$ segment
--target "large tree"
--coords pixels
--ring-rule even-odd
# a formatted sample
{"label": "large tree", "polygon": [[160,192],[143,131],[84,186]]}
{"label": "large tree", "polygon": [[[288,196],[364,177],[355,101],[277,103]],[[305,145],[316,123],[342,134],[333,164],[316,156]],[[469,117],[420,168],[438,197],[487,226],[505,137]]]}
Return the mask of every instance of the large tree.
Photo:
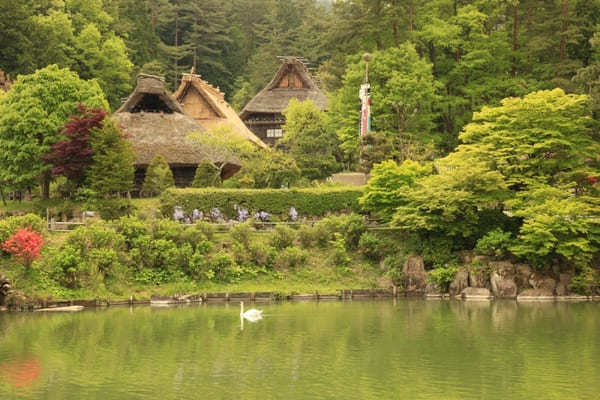
{"label": "large tree", "polygon": [[324,179],[341,168],[335,157],[337,150],[338,141],[334,131],[328,130],[325,113],[317,108],[312,100],[301,102],[293,98],[283,112],[287,122],[283,127],[285,134],[284,138],[278,142],[277,146],[285,150],[295,159],[296,163],[302,172],[302,176],[310,180]]}
{"label": "large tree", "polygon": [[0,161],[0,181],[11,188],[21,190],[34,187],[37,182],[42,182],[44,197],[48,197],[51,166],[43,162],[43,157],[49,153],[52,145],[58,142],[62,137],[60,130],[70,116],[77,111],[78,104],[84,104],[93,107],[109,108],[100,88],[96,81],[84,81],[71,71],[52,65],[29,75],[20,75],[8,94],[0,101]]}

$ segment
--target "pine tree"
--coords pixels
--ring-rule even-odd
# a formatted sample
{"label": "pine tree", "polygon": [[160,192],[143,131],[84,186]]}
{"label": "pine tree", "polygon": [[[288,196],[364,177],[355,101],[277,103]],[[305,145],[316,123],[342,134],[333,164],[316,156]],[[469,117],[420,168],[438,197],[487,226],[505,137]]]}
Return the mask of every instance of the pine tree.
{"label": "pine tree", "polygon": [[92,163],[88,169],[87,178],[87,185],[101,197],[105,198],[111,195],[118,194],[129,191],[133,187],[135,154],[130,143],[124,136],[117,124],[115,120],[105,120],[104,127],[100,130],[96,130],[91,137],[91,143],[93,152]]}
{"label": "pine tree", "polygon": [[153,158],[147,169],[142,188],[142,192],[147,195],[153,196],[161,194],[166,189],[175,186],[173,174],[168,164],[163,156],[157,153]]}

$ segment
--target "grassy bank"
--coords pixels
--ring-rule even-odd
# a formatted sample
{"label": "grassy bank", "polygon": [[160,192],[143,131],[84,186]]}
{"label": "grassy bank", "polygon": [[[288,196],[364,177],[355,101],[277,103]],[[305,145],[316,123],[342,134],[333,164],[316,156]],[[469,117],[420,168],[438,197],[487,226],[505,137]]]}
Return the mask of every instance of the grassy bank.
{"label": "grassy bank", "polygon": [[[11,280],[13,288],[23,292],[29,299],[88,299],[99,298],[120,299],[132,297],[145,300],[153,295],[166,295],[212,292],[277,292],[285,295],[296,293],[334,293],[339,289],[389,287],[397,271],[391,267],[381,268],[383,258],[393,252],[391,241],[368,232],[362,217],[355,215],[344,215],[323,219],[314,225],[302,225],[295,228],[279,226],[267,231],[249,222],[236,224],[229,232],[215,232],[214,227],[204,221],[189,227],[166,219],[146,219],[127,217],[111,222],[95,221],[68,233],[43,232],[44,245],[40,258],[28,266],[6,253],[0,259],[1,273]],[[15,221],[9,228],[15,230],[20,219],[14,218],[4,221]]]}

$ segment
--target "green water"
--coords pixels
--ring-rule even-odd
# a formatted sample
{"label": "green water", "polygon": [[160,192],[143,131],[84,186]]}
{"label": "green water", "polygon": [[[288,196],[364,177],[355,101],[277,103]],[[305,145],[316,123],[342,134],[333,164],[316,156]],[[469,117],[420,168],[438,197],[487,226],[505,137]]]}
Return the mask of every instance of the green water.
{"label": "green water", "polygon": [[545,303],[430,301],[391,301],[260,304],[266,315],[262,321],[241,325],[237,305],[203,305],[164,309],[147,307],[115,308],[71,314],[0,313],[0,398],[24,399],[448,399],[600,399],[600,303]]}

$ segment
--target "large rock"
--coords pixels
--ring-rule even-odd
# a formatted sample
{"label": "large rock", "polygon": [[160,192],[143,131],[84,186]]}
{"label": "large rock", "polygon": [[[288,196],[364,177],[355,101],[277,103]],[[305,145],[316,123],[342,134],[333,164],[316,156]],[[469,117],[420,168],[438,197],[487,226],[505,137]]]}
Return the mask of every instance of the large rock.
{"label": "large rock", "polygon": [[531,287],[529,283],[529,279],[530,279],[533,273],[531,266],[524,264],[517,264],[515,267],[516,276],[515,274],[515,282],[520,289],[527,289]]}
{"label": "large rock", "polygon": [[459,270],[456,274],[454,279],[449,288],[449,292],[451,296],[455,296],[461,293],[464,289],[468,287],[469,273],[465,270]]}
{"label": "large rock", "polygon": [[425,290],[425,294],[429,296],[437,296],[442,294],[442,292],[438,284],[434,282],[429,282],[426,286]]}
{"label": "large rock", "polygon": [[519,301],[554,301],[555,299],[554,292],[550,290],[541,288],[543,289],[528,289],[518,294],[517,299]]}
{"label": "large rock", "polygon": [[0,276],[0,306],[4,306],[6,303],[6,298],[8,295],[10,291],[11,287],[9,280],[1,275]]}
{"label": "large rock", "polygon": [[542,289],[554,293],[556,288],[557,284],[556,280],[552,279],[552,278],[537,272],[529,278],[529,283],[533,289]]}
{"label": "large rock", "polygon": [[482,288],[466,287],[461,293],[462,298],[466,300],[488,300],[492,298],[491,292],[486,288]]}
{"label": "large rock", "polygon": [[473,269],[469,271],[469,286],[476,288],[490,288],[490,281],[489,274],[482,269]]}
{"label": "large rock", "polygon": [[493,271],[491,275],[490,280],[492,291],[495,297],[504,298],[515,298],[517,294],[517,286],[514,280],[514,276],[507,274],[502,273],[506,271],[500,270],[502,271]]}
{"label": "large rock", "polygon": [[564,296],[569,294],[570,292],[569,286],[570,286],[573,275],[569,273],[563,273],[559,274],[559,282],[558,282],[556,287],[555,292],[557,296]]}
{"label": "large rock", "polygon": [[424,290],[427,285],[427,273],[424,267],[424,260],[419,256],[413,255],[408,257],[403,266],[402,273],[402,283],[407,291]]}

